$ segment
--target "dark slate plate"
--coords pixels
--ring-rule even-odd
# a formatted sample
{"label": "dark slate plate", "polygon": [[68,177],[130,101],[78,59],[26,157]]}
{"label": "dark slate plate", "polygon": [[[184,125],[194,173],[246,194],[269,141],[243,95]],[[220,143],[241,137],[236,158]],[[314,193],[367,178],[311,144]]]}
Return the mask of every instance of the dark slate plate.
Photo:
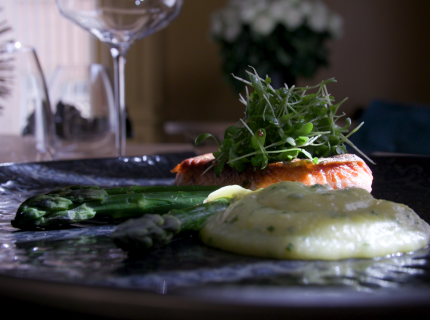
{"label": "dark slate plate", "polygon": [[[362,314],[379,318],[413,311],[415,318],[427,312],[430,304],[430,263],[429,247],[416,252],[373,259],[351,259],[339,261],[281,261],[241,256],[208,248],[200,243],[197,235],[190,234],[177,239],[168,246],[154,251],[143,257],[129,257],[110,240],[109,235],[116,225],[110,221],[95,221],[60,230],[40,231],[18,231],[9,225],[19,204],[30,195],[45,192],[55,187],[76,184],[93,184],[102,186],[149,185],[164,185],[173,183],[174,175],[169,172],[176,164],[191,154],[168,154],[168,155],[19,164],[5,164],[0,166],[0,296],[3,303],[28,305],[34,310],[57,316],[54,312],[103,317],[137,318],[144,314],[151,318],[235,318],[239,315],[255,318],[291,315],[298,317],[343,317],[345,313]],[[374,157],[377,165],[370,165],[374,175],[373,192],[374,197],[408,204],[425,220],[430,223],[430,157]]]}

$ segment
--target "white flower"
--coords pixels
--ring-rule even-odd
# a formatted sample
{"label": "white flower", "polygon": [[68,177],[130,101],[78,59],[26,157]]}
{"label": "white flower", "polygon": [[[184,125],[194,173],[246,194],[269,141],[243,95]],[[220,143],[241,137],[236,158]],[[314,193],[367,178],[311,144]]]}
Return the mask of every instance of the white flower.
{"label": "white flower", "polygon": [[282,21],[285,26],[290,30],[294,30],[301,26],[304,22],[305,16],[298,8],[290,7],[290,9],[284,13],[284,15]]}
{"label": "white flower", "polygon": [[286,11],[287,13],[291,7],[290,2],[284,1],[276,1],[271,3],[268,10],[272,17],[276,20],[281,21],[285,15]]}
{"label": "white flower", "polygon": [[241,25],[237,18],[238,14],[237,9],[231,6],[228,6],[220,10],[214,12],[211,17],[211,33],[216,36],[220,37],[227,41],[232,42],[238,38],[236,37],[240,34],[242,26]]}
{"label": "white flower", "polygon": [[336,14],[331,14],[329,18],[328,31],[329,29],[330,34],[332,34],[334,38],[338,39],[342,36],[343,22],[342,18],[338,15]]}
{"label": "white flower", "polygon": [[215,35],[219,35],[227,41],[232,42],[237,38],[241,31],[241,25],[237,18],[238,14],[236,8],[230,7],[226,7],[226,8],[218,12],[213,15],[212,26],[212,31]]}
{"label": "white flower", "polygon": [[252,21],[255,17],[257,14],[257,8],[253,7],[254,6],[251,6],[247,7],[241,8],[240,13],[240,20],[244,22],[244,23],[248,23]]}
{"label": "white flower", "polygon": [[221,11],[221,18],[224,24],[229,25],[229,24],[233,24],[238,22],[238,15],[237,11],[233,8],[227,7],[227,8]]}
{"label": "white flower", "polygon": [[325,5],[321,2],[316,2],[314,7],[308,16],[308,24],[311,29],[317,32],[322,32],[326,30],[328,26],[328,11]]}
{"label": "white flower", "polygon": [[211,33],[215,35],[220,35],[222,31],[223,27],[219,12],[216,12],[211,15]]}
{"label": "white flower", "polygon": [[251,23],[258,15],[260,13],[266,9],[267,5],[268,4],[264,1],[242,1],[242,5],[238,8],[239,12],[239,19],[244,23]]}
{"label": "white flower", "polygon": [[299,5],[299,9],[303,15],[307,16],[311,14],[313,8],[311,4],[310,3],[306,1],[302,1]]}
{"label": "white flower", "polygon": [[242,29],[242,26],[238,23],[234,23],[236,24],[230,24],[225,26],[224,31],[224,39],[229,42],[232,42],[236,40],[240,33]]}
{"label": "white flower", "polygon": [[263,12],[258,15],[251,23],[251,27],[254,32],[263,36],[269,35],[275,28],[276,24],[276,22],[267,12]]}

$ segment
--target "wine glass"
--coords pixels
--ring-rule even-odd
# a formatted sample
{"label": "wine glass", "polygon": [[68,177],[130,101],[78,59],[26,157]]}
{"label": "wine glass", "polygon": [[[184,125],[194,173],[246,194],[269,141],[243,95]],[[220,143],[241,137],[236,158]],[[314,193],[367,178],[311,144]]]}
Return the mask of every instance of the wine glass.
{"label": "wine glass", "polygon": [[97,37],[101,41],[106,43],[110,46],[110,50],[114,63],[114,73],[115,103],[118,114],[118,125],[116,139],[116,150],[118,156],[125,156],[125,126],[126,122],[125,101],[125,81],[124,77],[126,58],[127,53],[132,43],[137,40],[147,36],[167,26],[171,21],[177,17],[183,4],[183,0],[56,0],[57,7],[62,15],[73,22]]}

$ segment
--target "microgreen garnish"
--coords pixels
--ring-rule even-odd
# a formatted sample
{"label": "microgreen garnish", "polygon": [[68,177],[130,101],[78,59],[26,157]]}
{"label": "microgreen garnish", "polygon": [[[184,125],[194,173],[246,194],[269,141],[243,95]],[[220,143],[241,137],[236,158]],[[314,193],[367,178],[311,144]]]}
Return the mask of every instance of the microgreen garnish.
{"label": "microgreen garnish", "polygon": [[[239,121],[237,125],[228,127],[218,151],[213,153],[216,159],[214,163],[216,176],[220,174],[226,164],[241,172],[249,165],[263,169],[271,162],[288,161],[297,158],[307,158],[317,164],[319,158],[347,153],[345,143],[354,148],[369,161],[374,163],[368,158],[348,139],[362,124],[352,131],[348,130],[352,121],[346,117],[344,127],[340,127],[335,123],[346,114],[335,115],[339,108],[346,99],[334,104],[334,97],[329,94],[326,85],[332,82],[336,82],[335,78],[328,79],[313,87],[282,87],[276,90],[270,85],[271,79],[267,76],[263,80],[252,67],[254,73],[247,71],[250,81],[234,76],[238,80],[243,82],[255,90],[250,94],[246,87],[246,98],[241,95],[239,101],[246,106],[245,117]],[[196,138],[196,145],[208,138],[216,138],[209,134],[205,133]],[[316,93],[306,93],[311,90],[316,90]]]}

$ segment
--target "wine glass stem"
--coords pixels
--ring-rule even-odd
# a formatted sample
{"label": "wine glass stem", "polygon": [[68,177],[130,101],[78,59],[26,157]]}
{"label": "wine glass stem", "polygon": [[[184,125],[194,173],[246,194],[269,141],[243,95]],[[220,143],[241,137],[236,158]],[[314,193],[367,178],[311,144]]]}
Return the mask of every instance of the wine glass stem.
{"label": "wine glass stem", "polygon": [[117,130],[115,140],[116,138],[116,146],[117,156],[121,157],[125,156],[126,140],[126,120],[125,97],[125,73],[126,55],[128,51],[128,47],[126,48],[123,47],[121,48],[112,47],[110,51],[113,58],[114,74],[114,81],[115,103],[117,114]]}

